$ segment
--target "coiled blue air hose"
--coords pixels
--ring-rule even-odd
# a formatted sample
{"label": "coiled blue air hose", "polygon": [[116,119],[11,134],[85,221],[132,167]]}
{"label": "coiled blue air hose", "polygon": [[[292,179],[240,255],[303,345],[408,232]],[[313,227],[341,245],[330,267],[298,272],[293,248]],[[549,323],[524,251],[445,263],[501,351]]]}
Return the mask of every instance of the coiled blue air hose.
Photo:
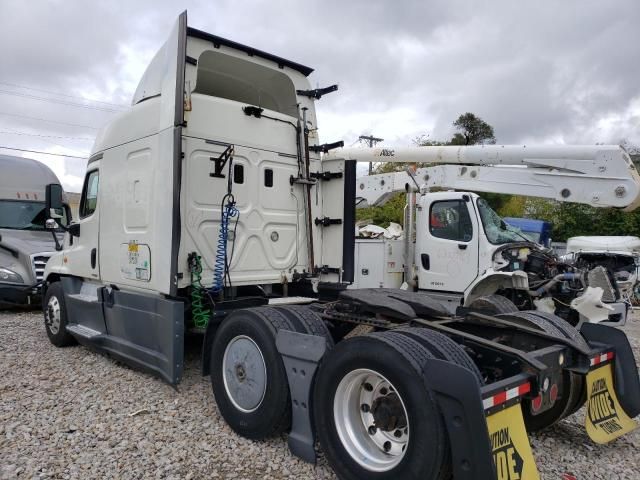
{"label": "coiled blue air hose", "polygon": [[232,195],[226,195],[224,200],[228,200],[222,209],[220,228],[217,244],[217,250],[215,258],[213,285],[209,291],[213,294],[219,294],[224,289],[224,279],[228,269],[227,258],[227,244],[229,233],[229,223],[230,219],[238,216],[239,212],[235,205],[235,201]]}

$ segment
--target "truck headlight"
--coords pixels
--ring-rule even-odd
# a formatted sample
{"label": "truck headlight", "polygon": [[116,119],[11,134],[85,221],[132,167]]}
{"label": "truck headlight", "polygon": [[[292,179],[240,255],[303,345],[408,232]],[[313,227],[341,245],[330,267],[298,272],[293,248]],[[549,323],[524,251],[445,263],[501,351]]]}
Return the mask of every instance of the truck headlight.
{"label": "truck headlight", "polygon": [[22,276],[15,272],[4,267],[0,267],[0,281],[3,281],[17,283],[24,283]]}

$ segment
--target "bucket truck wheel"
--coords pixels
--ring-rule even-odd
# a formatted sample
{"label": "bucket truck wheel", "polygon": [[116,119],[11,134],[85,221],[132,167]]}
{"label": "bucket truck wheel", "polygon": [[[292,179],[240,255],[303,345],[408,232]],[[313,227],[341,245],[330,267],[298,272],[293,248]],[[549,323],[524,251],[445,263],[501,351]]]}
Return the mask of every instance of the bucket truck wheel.
{"label": "bucket truck wheel", "polygon": [[51,343],[57,347],[63,347],[73,345],[77,343],[74,337],[66,331],[67,321],[67,317],[66,306],[62,286],[60,282],[54,282],[48,286],[43,302],[43,309],[45,328],[48,336]]}
{"label": "bucket truck wheel", "polygon": [[[533,415],[532,401],[523,401],[523,415],[527,430],[532,432],[541,430],[554,424],[572,413],[581,400],[584,394],[584,381],[581,376],[565,370],[563,373],[558,398],[553,406],[548,410],[537,415]],[[529,311],[520,311],[516,313],[496,315],[510,321],[525,326],[538,329],[550,335],[560,338],[568,338],[552,321]]]}
{"label": "bucket truck wheel", "polygon": [[483,311],[483,313],[494,314],[517,312],[518,308],[512,301],[505,297],[498,295],[485,295],[487,296],[482,296],[475,299],[469,304],[469,308]]}
{"label": "bucket truck wheel", "polygon": [[369,334],[346,339],[338,344],[319,367],[314,390],[314,415],[318,438],[329,462],[340,479],[444,479],[450,476],[450,451],[445,427],[435,398],[424,380],[423,364],[434,355],[414,339],[398,332],[386,332]]}
{"label": "bucket truck wheel", "polygon": [[452,363],[465,368],[473,373],[476,377],[480,385],[484,385],[484,380],[477,366],[461,346],[456,343],[450,338],[438,332],[425,328],[407,327],[394,330],[410,337],[416,340],[424,346],[435,358],[448,361]]}
{"label": "bucket truck wheel", "polygon": [[251,439],[260,439],[283,432],[289,427],[291,416],[291,401],[285,367],[276,346],[275,340],[278,329],[295,330],[290,321],[279,312],[271,312],[266,308],[252,308],[234,311],[222,323],[216,333],[210,358],[210,373],[214,397],[222,415],[231,428],[241,435]]}

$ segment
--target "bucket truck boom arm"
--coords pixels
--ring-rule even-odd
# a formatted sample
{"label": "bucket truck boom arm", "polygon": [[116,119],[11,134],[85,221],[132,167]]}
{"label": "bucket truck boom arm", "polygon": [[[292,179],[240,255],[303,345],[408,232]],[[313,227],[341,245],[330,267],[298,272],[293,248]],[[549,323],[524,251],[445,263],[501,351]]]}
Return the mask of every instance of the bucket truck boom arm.
{"label": "bucket truck boom arm", "polygon": [[640,178],[629,156],[622,147],[613,145],[575,146],[520,146],[479,145],[473,146],[412,147],[395,149],[385,148],[366,149],[360,148],[344,148],[331,153],[333,157],[366,162],[383,162],[428,163],[434,165],[412,171],[373,175],[358,179],[356,195],[359,202],[365,201],[370,205],[382,205],[393,193],[420,188],[442,188],[532,196],[590,205],[596,207],[615,207],[633,210],[640,205]]}

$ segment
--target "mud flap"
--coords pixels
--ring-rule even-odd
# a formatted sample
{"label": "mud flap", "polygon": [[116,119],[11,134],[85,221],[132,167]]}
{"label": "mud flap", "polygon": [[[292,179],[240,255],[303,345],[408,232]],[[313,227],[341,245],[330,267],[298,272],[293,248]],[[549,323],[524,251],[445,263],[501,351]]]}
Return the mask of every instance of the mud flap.
{"label": "mud flap", "polygon": [[588,434],[593,441],[600,444],[607,443],[637,428],[637,423],[627,416],[618,399],[613,385],[613,371],[612,364],[608,363],[589,372],[586,377],[587,385],[587,413],[585,419],[585,426]]}
{"label": "mud flap", "polygon": [[614,385],[616,394],[620,404],[628,417],[633,418],[640,414],[640,380],[634,354],[627,337],[623,330],[600,324],[584,323],[581,327],[581,333],[593,349],[612,349],[615,353],[614,374]]}
{"label": "mud flap", "polygon": [[518,403],[487,417],[487,422],[493,457],[496,469],[496,479],[501,480],[536,480],[540,479],[530,445],[525,426],[520,403]]}

